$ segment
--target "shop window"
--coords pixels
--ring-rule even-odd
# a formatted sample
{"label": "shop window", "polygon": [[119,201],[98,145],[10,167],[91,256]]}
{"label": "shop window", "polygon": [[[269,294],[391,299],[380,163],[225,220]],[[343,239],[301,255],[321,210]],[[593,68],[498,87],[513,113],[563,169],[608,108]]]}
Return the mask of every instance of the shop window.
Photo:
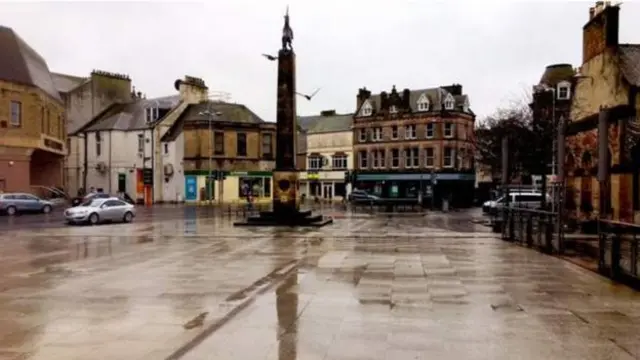
{"label": "shop window", "polygon": [[[270,182],[271,178],[253,177],[240,177],[239,180],[238,196],[241,198],[245,198],[249,195],[256,197],[266,197],[270,196]],[[269,188],[268,195],[265,189],[268,184]],[[266,179],[270,181],[267,184]]]}
{"label": "shop window", "polygon": [[342,197],[346,196],[346,184],[344,183],[334,183],[334,190],[335,196],[342,196]]}

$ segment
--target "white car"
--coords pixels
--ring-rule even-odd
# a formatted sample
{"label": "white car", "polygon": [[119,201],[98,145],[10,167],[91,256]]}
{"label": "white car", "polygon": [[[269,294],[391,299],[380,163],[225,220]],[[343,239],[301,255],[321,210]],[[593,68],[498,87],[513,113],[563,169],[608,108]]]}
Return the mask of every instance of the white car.
{"label": "white car", "polygon": [[[509,206],[511,207],[526,208],[539,209],[543,196],[541,192],[533,191],[528,191],[526,192],[509,192]],[[494,201],[488,201],[483,204],[483,212],[495,215],[499,208],[501,208],[506,204],[507,196],[503,196]],[[547,193],[546,198],[546,203],[550,204],[553,200],[551,196]]]}
{"label": "white car", "polygon": [[69,208],[64,212],[66,222],[69,224],[82,223],[87,223],[94,225],[104,222],[123,222],[127,223],[132,221],[136,214],[135,206],[116,197],[91,199],[77,206]]}

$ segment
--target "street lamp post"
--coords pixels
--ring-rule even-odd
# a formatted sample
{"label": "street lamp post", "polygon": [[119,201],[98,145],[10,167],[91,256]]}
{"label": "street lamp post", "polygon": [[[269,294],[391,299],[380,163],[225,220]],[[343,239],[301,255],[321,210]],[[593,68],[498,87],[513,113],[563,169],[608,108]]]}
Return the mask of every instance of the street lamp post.
{"label": "street lamp post", "polygon": [[215,117],[218,117],[222,115],[222,113],[218,111],[213,112],[210,106],[210,108],[206,110],[199,113],[200,116],[206,116],[208,120],[208,130],[210,137],[209,148],[208,167],[209,167],[207,183],[208,196],[209,204],[212,205],[212,186],[211,188],[213,178],[212,173],[213,172],[212,165],[213,152],[214,140],[214,136],[212,128],[212,124]]}

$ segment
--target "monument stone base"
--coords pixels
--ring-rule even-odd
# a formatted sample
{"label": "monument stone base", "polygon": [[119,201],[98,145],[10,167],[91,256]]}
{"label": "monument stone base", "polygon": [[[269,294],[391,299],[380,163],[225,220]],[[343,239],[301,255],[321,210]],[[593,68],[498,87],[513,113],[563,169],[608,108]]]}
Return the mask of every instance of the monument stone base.
{"label": "monument stone base", "polygon": [[333,218],[320,215],[314,215],[311,210],[299,210],[298,194],[299,184],[297,171],[293,170],[281,170],[273,172],[274,195],[273,206],[273,210],[262,212],[257,216],[250,216],[244,221],[234,223],[234,226],[286,226],[321,227],[333,223]]}

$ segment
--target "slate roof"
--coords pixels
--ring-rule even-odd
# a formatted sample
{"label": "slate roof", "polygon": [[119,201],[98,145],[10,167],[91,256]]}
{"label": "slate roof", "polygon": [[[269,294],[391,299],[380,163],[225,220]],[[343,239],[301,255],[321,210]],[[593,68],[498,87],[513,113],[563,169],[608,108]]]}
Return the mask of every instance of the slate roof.
{"label": "slate roof", "polygon": [[351,131],[352,122],[354,114],[333,114],[329,115],[325,115],[303,116],[298,118],[298,121],[306,132],[307,134],[322,133],[334,132]]}
{"label": "slate roof", "polygon": [[116,103],[111,105],[91,120],[88,124],[76,131],[76,133],[83,132],[90,132],[114,130],[124,131],[144,129],[152,128],[156,123],[148,124],[146,121],[146,114],[145,109],[149,107],[153,107],[157,106],[161,111],[167,112],[176,107],[180,103],[180,99],[179,95],[168,96],[150,99],[137,99],[136,101],[128,103]]}
{"label": "slate roof", "polygon": [[243,104],[229,103],[218,101],[204,101],[197,104],[191,104],[186,108],[163,137],[161,141],[172,141],[180,134],[181,130],[185,123],[192,122],[208,121],[210,116],[204,115],[200,115],[200,113],[208,111],[212,113],[221,113],[220,117],[215,115],[211,121],[216,122],[251,124],[262,124],[266,122]]}
{"label": "slate roof", "polygon": [[640,44],[621,44],[619,47],[621,63],[621,70],[625,78],[631,85],[640,87]]}
{"label": "slate roof", "polygon": [[[409,102],[411,111],[418,112],[418,106],[417,102],[423,93],[430,102],[429,111],[439,111],[444,109],[444,101],[450,92],[442,87],[433,87],[435,88],[430,88],[411,90],[409,94]],[[468,100],[468,95],[463,94],[461,95],[453,95],[455,102],[454,111],[463,111],[464,102]],[[368,100],[371,104],[374,110],[374,113],[381,110],[381,94],[376,94],[371,96]],[[402,90],[397,93],[402,97]],[[356,114],[360,113],[360,109],[357,109]],[[469,109],[467,111],[472,114],[474,113]],[[387,92],[387,96],[390,96],[391,92]]]}
{"label": "slate roof", "polygon": [[52,72],[51,74],[54,85],[58,92],[63,93],[67,93],[79,86],[89,81],[89,79],[87,78],[64,74]]}
{"label": "slate roof", "polygon": [[550,65],[545,68],[545,71],[541,77],[539,84],[544,84],[548,86],[555,87],[559,83],[563,81],[572,81],[575,74],[575,70],[571,64],[553,64],[555,65]]}
{"label": "slate roof", "polygon": [[39,88],[54,99],[63,102],[55,86],[50,72],[45,60],[18,35],[11,28],[0,26],[0,59],[0,80]]}

